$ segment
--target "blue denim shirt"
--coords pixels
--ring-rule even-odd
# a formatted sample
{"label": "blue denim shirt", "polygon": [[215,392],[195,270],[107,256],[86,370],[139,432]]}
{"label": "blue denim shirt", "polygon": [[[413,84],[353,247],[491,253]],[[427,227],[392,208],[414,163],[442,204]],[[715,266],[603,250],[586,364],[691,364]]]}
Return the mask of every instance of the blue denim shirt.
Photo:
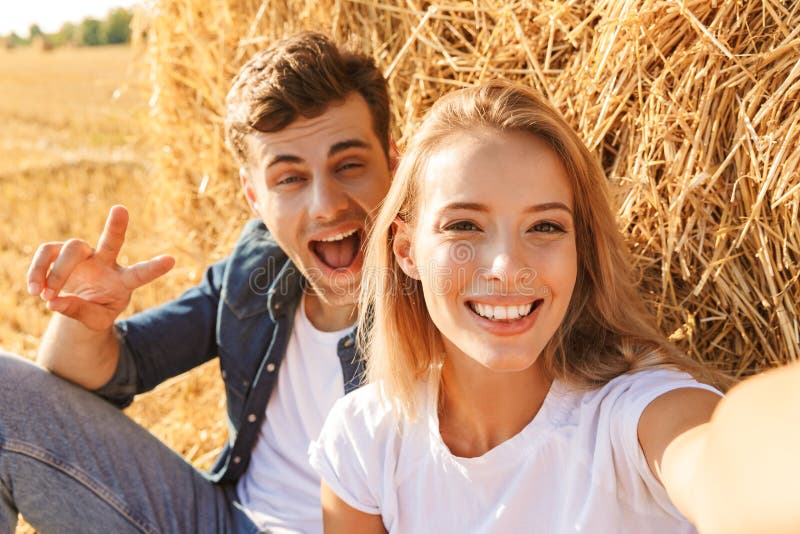
{"label": "blue denim shirt", "polygon": [[[224,448],[207,477],[214,482],[236,481],[245,471],[265,416],[266,407],[277,378],[291,332],[293,319],[305,283],[301,274],[278,246],[260,221],[251,221],[246,226],[232,254],[208,268],[203,281],[175,300],[133,316],[116,324],[120,345],[120,357],[117,369],[109,383],[95,392],[122,408],[130,404],[135,394],[150,390],[160,383],[218,356],[225,386],[229,435]],[[355,330],[339,341],[337,349],[343,372],[345,394],[358,387],[363,376],[363,365],[355,350]]]}

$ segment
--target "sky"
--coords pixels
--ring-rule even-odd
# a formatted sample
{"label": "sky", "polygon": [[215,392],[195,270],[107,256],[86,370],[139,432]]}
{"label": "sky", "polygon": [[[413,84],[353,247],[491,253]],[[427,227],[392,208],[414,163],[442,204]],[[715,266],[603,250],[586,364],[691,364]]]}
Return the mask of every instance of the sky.
{"label": "sky", "polygon": [[13,31],[23,37],[27,37],[30,25],[36,23],[46,33],[56,32],[64,22],[70,22],[77,23],[87,16],[98,18],[104,18],[110,9],[116,7],[130,7],[138,2],[133,0],[0,0],[0,35],[6,35]]}

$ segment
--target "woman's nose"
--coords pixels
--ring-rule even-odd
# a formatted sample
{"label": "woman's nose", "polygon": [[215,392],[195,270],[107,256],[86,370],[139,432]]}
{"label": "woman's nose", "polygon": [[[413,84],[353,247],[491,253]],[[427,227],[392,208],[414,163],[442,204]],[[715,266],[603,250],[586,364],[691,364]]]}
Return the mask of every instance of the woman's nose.
{"label": "woman's nose", "polygon": [[493,277],[498,279],[505,280],[508,278],[509,271],[512,265],[512,260],[508,252],[503,251],[495,254],[490,265],[490,272]]}
{"label": "woman's nose", "polygon": [[525,294],[533,288],[533,283],[536,277],[536,272],[523,255],[517,243],[507,243],[503,244],[497,243],[487,260],[486,266],[488,273],[488,280],[494,284],[494,291],[505,293],[514,293]]}

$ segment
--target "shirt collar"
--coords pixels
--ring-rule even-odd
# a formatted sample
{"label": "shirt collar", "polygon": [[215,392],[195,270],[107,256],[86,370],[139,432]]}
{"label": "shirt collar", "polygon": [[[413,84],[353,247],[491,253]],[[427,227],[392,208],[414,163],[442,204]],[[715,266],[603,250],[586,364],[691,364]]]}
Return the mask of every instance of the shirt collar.
{"label": "shirt collar", "polygon": [[287,260],[273,281],[267,292],[267,303],[269,312],[272,320],[274,321],[288,313],[291,313],[296,306],[301,296],[304,285],[302,276],[296,266],[289,260]]}

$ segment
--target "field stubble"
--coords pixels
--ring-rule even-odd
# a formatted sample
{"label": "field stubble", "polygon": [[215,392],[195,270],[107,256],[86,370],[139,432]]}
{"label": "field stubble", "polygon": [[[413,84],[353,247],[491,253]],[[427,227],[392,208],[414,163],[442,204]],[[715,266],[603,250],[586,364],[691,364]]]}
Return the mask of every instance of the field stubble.
{"label": "field stubble", "polygon": [[[158,200],[149,162],[150,149],[142,133],[142,121],[148,113],[146,86],[130,47],[106,47],[97,49],[58,50],[49,54],[31,50],[0,51],[0,120],[5,127],[0,131],[0,196],[3,202],[0,221],[0,348],[33,359],[50,315],[41,301],[25,292],[25,272],[38,244],[77,236],[95,244],[110,206],[117,203],[126,205],[131,215],[127,240],[118,261],[124,265],[166,253],[175,255],[178,261],[172,272],[135,293],[127,313],[138,312],[173,297],[197,281],[206,265],[217,258],[203,258],[189,236],[175,234],[162,220],[171,207]],[[224,441],[224,397],[215,361],[162,385],[153,392],[141,396],[126,413],[196,465],[207,469]],[[17,532],[30,532],[29,527],[22,525]]]}

